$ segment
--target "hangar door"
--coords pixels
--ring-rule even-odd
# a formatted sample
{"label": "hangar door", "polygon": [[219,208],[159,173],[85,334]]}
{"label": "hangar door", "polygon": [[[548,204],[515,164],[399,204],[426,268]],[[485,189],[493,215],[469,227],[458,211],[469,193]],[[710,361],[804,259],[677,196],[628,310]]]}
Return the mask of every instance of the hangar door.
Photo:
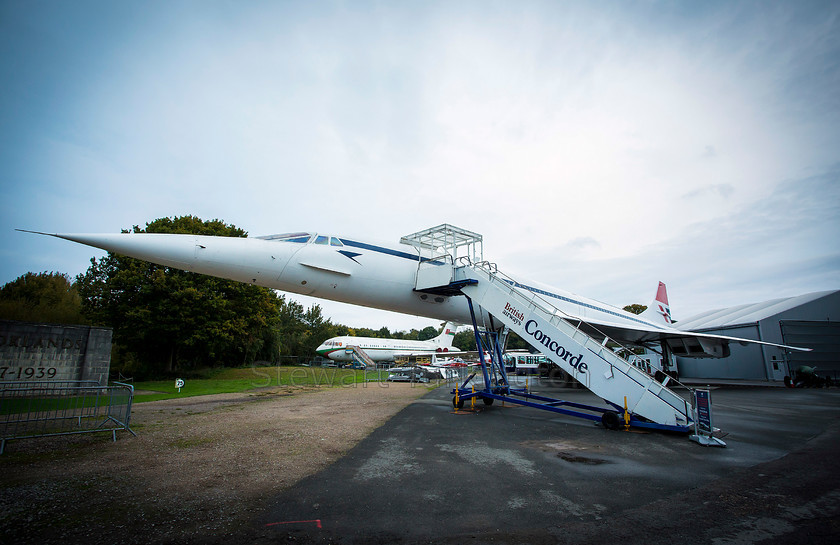
{"label": "hangar door", "polygon": [[788,355],[791,371],[802,365],[815,367],[819,375],[828,375],[835,379],[840,379],[840,322],[832,321],[809,321],[783,320],[780,323],[784,344],[812,348],[813,352],[792,352]]}

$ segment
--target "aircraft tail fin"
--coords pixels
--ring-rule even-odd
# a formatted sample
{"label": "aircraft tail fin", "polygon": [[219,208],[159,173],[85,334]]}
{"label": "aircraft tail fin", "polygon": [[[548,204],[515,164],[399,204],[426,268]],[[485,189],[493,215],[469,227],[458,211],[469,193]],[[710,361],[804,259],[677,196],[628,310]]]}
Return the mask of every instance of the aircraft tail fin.
{"label": "aircraft tail fin", "polygon": [[454,323],[450,322],[446,322],[443,327],[441,333],[434,340],[439,346],[444,347],[452,347],[457,327]]}
{"label": "aircraft tail fin", "polygon": [[660,281],[658,287],[656,295],[653,301],[648,307],[640,316],[654,322],[669,325],[673,325],[667,294],[666,285]]}

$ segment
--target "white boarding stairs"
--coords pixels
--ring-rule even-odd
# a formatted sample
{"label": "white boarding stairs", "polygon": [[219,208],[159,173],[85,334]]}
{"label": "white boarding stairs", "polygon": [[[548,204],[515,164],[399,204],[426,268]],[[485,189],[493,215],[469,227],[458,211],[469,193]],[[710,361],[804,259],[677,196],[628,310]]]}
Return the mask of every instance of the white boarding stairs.
{"label": "white boarding stairs", "polygon": [[353,345],[347,345],[344,352],[352,354],[354,358],[362,362],[366,365],[368,369],[372,369],[376,367],[375,363],[366,353],[361,347]]}
{"label": "white boarding stairs", "polygon": [[484,262],[474,265],[421,267],[417,279],[417,290],[446,285],[442,277],[451,275],[449,282],[460,283],[460,291],[516,333],[599,397],[617,406],[624,407],[632,414],[665,426],[688,427],[692,409],[686,400],[657,381],[650,375],[640,370],[606,346],[606,339],[601,343],[565,319],[563,312],[535,293],[516,287],[498,272],[492,264]]}

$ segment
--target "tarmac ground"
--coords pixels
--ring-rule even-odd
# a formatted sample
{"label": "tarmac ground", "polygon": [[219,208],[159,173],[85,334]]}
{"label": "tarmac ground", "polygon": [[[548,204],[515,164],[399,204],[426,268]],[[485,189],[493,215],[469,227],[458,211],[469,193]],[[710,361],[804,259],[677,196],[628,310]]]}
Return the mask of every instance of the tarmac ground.
{"label": "tarmac ground", "polygon": [[[450,389],[443,385],[411,404],[331,466],[283,492],[259,513],[244,539],[256,543],[537,543],[749,544],[837,543],[840,538],[840,389],[713,388],[712,395],[714,425],[722,429],[727,448],[704,447],[688,440],[686,435],[660,432],[610,431],[590,421],[509,404],[453,410]],[[598,405],[600,400],[586,390],[557,388],[536,381],[532,390],[552,397]]]}

